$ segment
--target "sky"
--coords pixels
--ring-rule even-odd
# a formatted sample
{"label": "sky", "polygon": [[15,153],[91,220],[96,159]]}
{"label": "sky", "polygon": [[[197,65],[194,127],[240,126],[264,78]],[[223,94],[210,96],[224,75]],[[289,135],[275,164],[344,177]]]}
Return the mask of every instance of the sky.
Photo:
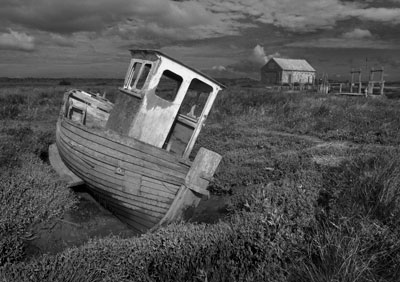
{"label": "sky", "polygon": [[385,81],[400,81],[400,0],[178,0],[0,0],[0,77],[44,77],[123,78],[129,63],[130,56],[129,49],[157,49],[191,66],[199,69],[215,77],[248,77],[259,79],[259,68],[272,57],[306,59],[317,71],[319,75],[327,73],[330,79],[349,80],[351,68],[361,69],[366,79],[371,67],[378,68],[385,67]]}

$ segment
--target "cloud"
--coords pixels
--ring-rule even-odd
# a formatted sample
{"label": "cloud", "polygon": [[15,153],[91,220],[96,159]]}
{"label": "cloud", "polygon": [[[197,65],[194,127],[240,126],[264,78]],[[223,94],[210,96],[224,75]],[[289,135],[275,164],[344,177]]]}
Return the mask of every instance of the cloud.
{"label": "cloud", "polygon": [[240,20],[247,18],[259,23],[269,24],[295,32],[311,32],[323,29],[331,29],[336,25],[338,21],[353,18],[389,24],[400,24],[400,8],[384,7],[377,8],[368,6],[368,3],[359,1],[323,0],[240,0],[220,1],[212,4],[213,0],[208,0],[209,5],[211,10],[217,13],[224,13],[226,18],[230,18],[231,21]]}
{"label": "cloud", "polygon": [[130,15],[136,1],[122,0],[115,0],[111,1],[103,0],[84,0],[80,1],[76,0],[65,1],[59,0],[37,0],[33,1],[27,0],[14,1],[8,0],[2,0],[7,3],[1,7],[0,14],[0,21],[8,23],[19,25],[27,28],[64,34],[83,31],[99,31],[111,24],[115,24]]}
{"label": "cloud", "polygon": [[264,49],[265,48],[260,45],[256,45],[254,49],[253,48],[253,53],[251,59],[261,64],[265,64],[267,61]]}
{"label": "cloud", "polygon": [[180,41],[204,39],[219,37],[230,35],[240,35],[240,30],[247,27],[254,27],[253,24],[235,21],[223,14],[212,12],[207,5],[199,1],[181,1],[175,2],[150,0],[160,4],[152,6],[152,9],[147,9],[148,2],[143,2],[143,10],[138,10],[132,11],[132,17],[129,17],[126,21],[122,21],[114,26],[109,28],[108,32],[119,36],[126,39],[143,40],[147,40],[151,39],[158,42],[168,43]]}
{"label": "cloud", "polygon": [[222,78],[237,78],[246,77],[248,73],[244,73],[238,72],[229,68],[227,68],[223,70],[217,70],[210,68],[212,69],[202,69],[201,71],[209,76],[217,79]]}
{"label": "cloud", "polygon": [[266,24],[294,32],[312,32],[323,29],[333,29],[338,22],[347,19],[355,18],[360,20],[391,24],[400,24],[400,8],[378,7],[370,7],[371,3],[356,1],[326,0],[231,0],[227,1],[203,0],[178,1],[156,0],[42,0],[2,0],[2,7],[0,11],[0,26],[16,27],[34,32],[39,31],[62,35],[70,35],[74,33],[94,33],[98,36],[116,36],[133,44],[147,44],[156,43],[165,45],[177,42],[240,35],[248,28],[262,26]]}
{"label": "cloud", "polygon": [[245,18],[249,18],[256,23],[269,24],[289,30],[302,32],[330,28],[335,25],[337,19],[341,17],[346,8],[356,6],[350,3],[345,6],[341,1],[337,0],[245,0],[232,0],[230,1],[222,1],[218,2],[214,5],[210,4],[211,10],[217,13],[223,13],[233,21]]}
{"label": "cloud", "polygon": [[[400,23],[400,6],[392,3],[396,0],[367,1],[359,0],[181,0],[177,1],[163,0],[20,0],[1,0],[0,19],[0,49],[35,50],[35,55],[31,58],[37,62],[68,64],[91,64],[107,60],[116,61],[116,54],[123,54],[117,60],[122,66],[125,56],[130,55],[124,51],[128,48],[158,48],[189,64],[202,69],[223,66],[229,71],[237,71],[258,73],[258,68],[271,57],[281,57],[277,50],[292,57],[298,57],[301,53],[312,56],[321,56],[303,48],[316,47],[321,55],[333,51],[322,48],[347,48],[346,53],[352,48],[377,49],[394,50],[398,47],[399,38],[396,33]],[[20,51],[13,53],[14,57],[9,56],[13,52],[0,52],[0,61],[8,60],[23,61]],[[343,31],[347,24],[353,27]]]}
{"label": "cloud", "polygon": [[371,38],[372,36],[371,32],[368,30],[366,30],[357,28],[353,30],[345,33],[341,36],[344,38],[351,39],[358,39],[367,38]]}
{"label": "cloud", "polygon": [[33,37],[28,35],[25,33],[21,33],[11,29],[10,28],[9,33],[4,33],[0,34],[0,49],[5,50],[31,51],[33,51],[35,47],[34,41]]}
{"label": "cloud", "polygon": [[377,39],[369,30],[365,29],[356,28],[352,30],[344,33],[337,37],[328,37],[312,39],[311,40],[294,42],[284,45],[290,47],[315,48],[331,48],[348,49],[352,48],[361,49],[397,49],[397,45],[392,43]]}
{"label": "cloud", "polygon": [[227,35],[239,34],[238,29],[246,24],[228,21],[221,15],[213,13],[200,1],[189,1],[143,0],[71,0],[67,1],[61,0],[37,0],[33,1],[27,0],[14,1],[2,0],[6,2],[0,11],[0,25],[16,25],[29,29],[61,34],[70,34],[80,32],[89,32],[104,33],[108,35],[116,35],[134,40],[139,37],[139,41],[143,37],[152,37],[154,42],[158,38],[169,38],[173,40],[199,39]]}
{"label": "cloud", "polygon": [[56,34],[52,34],[50,35],[50,39],[49,41],[54,44],[61,47],[74,47],[75,45],[75,44],[74,40],[70,37],[60,36],[62,35]]}
{"label": "cloud", "polygon": [[221,65],[217,65],[219,66],[214,66],[211,68],[212,70],[221,71],[225,71],[226,69],[227,68]]}
{"label": "cloud", "polygon": [[399,24],[400,22],[400,8],[367,8],[363,9],[356,9],[348,11],[346,15],[351,16],[364,20],[368,20],[378,22],[384,22],[394,24]]}
{"label": "cloud", "polygon": [[266,55],[263,47],[262,46],[257,44],[254,48],[253,51],[252,55],[250,56],[249,60],[254,62],[259,65],[264,65],[270,58],[275,57],[281,57],[280,53],[278,52],[276,52],[272,54]]}
{"label": "cloud", "polygon": [[300,41],[291,43],[284,45],[287,47],[315,48],[320,48],[353,49],[353,48],[360,49],[397,49],[398,47],[397,45],[379,40],[366,39],[360,38],[351,39],[349,38],[339,37],[341,38],[321,38],[304,41]]}
{"label": "cloud", "polygon": [[257,44],[252,50],[248,57],[239,61],[239,62],[229,65],[227,68],[233,71],[243,73],[251,73],[258,72],[258,71],[262,65],[263,66],[270,58],[275,57],[281,57],[280,53],[276,52],[272,54],[267,55],[266,56],[265,51],[263,46]]}

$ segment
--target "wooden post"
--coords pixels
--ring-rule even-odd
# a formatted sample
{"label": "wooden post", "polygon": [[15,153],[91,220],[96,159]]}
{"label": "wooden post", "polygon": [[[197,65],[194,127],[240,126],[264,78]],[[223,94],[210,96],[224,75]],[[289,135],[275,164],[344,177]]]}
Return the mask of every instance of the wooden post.
{"label": "wooden post", "polygon": [[326,73],[325,81],[324,86],[325,84],[325,94],[328,94],[329,92],[329,84],[328,73]]}
{"label": "wooden post", "polygon": [[318,85],[318,89],[319,93],[323,94],[327,94],[328,92],[329,82],[328,84],[327,74],[323,73],[321,77],[321,84]]}
{"label": "wooden post", "polygon": [[370,75],[368,85],[368,89],[367,91],[369,95],[372,95],[373,94],[374,82],[374,75],[375,71],[373,67],[372,67],[370,71]]}
{"label": "wooden post", "polygon": [[374,84],[373,80],[372,82],[371,80],[368,84],[368,94],[371,95],[373,94]]}
{"label": "wooden post", "polygon": [[352,69],[351,72],[351,76],[350,89],[350,93],[353,93],[354,79],[354,69]]}

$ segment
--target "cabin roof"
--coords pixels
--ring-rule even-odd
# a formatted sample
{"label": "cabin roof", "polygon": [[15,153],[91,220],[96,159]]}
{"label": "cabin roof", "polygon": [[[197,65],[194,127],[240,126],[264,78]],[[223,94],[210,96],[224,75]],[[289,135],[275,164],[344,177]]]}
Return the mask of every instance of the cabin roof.
{"label": "cabin roof", "polygon": [[136,53],[142,53],[150,55],[156,55],[167,58],[177,63],[194,72],[206,78],[216,84],[222,88],[226,88],[226,86],[218,81],[203,73],[198,70],[188,66],[185,64],[161,52],[157,50],[149,49],[131,49],[130,51],[133,58],[135,54]]}
{"label": "cabin roof", "polygon": [[272,60],[275,61],[282,70],[305,71],[314,72],[316,71],[306,60],[302,59],[293,59],[275,58],[271,58],[266,64],[266,65],[272,61]]}

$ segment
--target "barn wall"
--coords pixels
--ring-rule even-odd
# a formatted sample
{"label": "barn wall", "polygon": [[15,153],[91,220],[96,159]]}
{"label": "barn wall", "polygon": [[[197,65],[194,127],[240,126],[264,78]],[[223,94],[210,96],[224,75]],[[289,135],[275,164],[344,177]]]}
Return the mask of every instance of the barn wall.
{"label": "barn wall", "polygon": [[315,72],[297,71],[283,71],[282,76],[282,83],[313,83],[315,79]]}
{"label": "barn wall", "polygon": [[281,69],[277,63],[272,60],[271,59],[268,63],[261,68],[261,82],[265,84],[276,84],[280,83],[280,79],[282,70]]}
{"label": "barn wall", "polygon": [[280,73],[277,71],[267,71],[269,72],[262,71],[261,74],[261,82],[265,84],[274,84],[279,83],[279,81]]}

